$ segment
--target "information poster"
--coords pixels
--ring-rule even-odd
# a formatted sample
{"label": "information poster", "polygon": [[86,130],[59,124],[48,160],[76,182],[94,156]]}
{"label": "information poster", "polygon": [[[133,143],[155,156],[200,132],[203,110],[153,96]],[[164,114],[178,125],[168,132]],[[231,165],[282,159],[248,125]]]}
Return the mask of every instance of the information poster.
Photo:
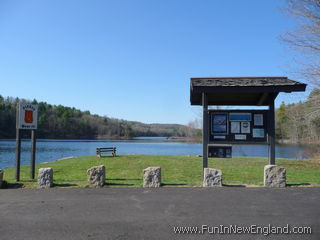
{"label": "information poster", "polygon": [[216,143],[226,144],[237,143],[241,144],[246,143],[252,143],[263,144],[267,143],[268,129],[268,110],[244,109],[243,110],[237,109],[210,109],[209,112],[210,119],[209,117],[209,143],[218,144]]}
{"label": "information poster", "polygon": [[263,126],[263,114],[254,114],[254,126]]}
{"label": "information poster", "polygon": [[253,138],[264,138],[265,136],[264,129],[254,128],[253,129]]}
{"label": "information poster", "polygon": [[250,122],[241,122],[241,133],[250,133]]}
{"label": "information poster", "polygon": [[213,116],[212,125],[213,123],[212,130],[213,134],[226,134],[228,133],[227,124],[227,114],[214,114]]}
{"label": "information poster", "polygon": [[251,121],[251,113],[230,113],[229,115],[230,121]]}
{"label": "information poster", "polygon": [[231,133],[240,133],[240,122],[236,122],[235,121],[231,122]]}
{"label": "information poster", "polygon": [[225,154],[226,158],[231,158],[232,156],[232,149],[230,148],[231,149],[227,148],[225,151],[226,155]]}

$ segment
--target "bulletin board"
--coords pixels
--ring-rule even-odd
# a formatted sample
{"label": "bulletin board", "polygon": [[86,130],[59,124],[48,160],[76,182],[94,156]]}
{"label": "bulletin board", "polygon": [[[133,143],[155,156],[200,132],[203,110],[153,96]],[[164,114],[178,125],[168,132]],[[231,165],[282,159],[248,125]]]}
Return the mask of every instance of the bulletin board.
{"label": "bulletin board", "polygon": [[267,142],[268,126],[267,128],[268,110],[209,110],[209,142],[212,143],[216,142],[231,143],[260,143],[262,144]]}

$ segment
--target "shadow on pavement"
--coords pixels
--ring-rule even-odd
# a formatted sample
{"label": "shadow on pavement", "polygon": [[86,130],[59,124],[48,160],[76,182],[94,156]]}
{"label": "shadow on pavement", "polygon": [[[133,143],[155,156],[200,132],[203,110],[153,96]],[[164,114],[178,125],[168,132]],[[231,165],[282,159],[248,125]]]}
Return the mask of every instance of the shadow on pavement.
{"label": "shadow on pavement", "polygon": [[135,184],[131,184],[117,183],[106,183],[105,186],[132,186]]}
{"label": "shadow on pavement", "polygon": [[160,185],[165,187],[166,186],[186,186],[187,184],[182,183],[178,183],[176,184],[162,184]]}
{"label": "shadow on pavement", "polygon": [[141,180],[142,182],[142,179],[138,178],[108,178],[105,180],[112,180],[119,181],[134,180]]}
{"label": "shadow on pavement", "polygon": [[23,184],[21,183],[8,183],[5,181],[4,180],[2,188],[5,189],[15,189],[22,188],[23,186]]}
{"label": "shadow on pavement", "polygon": [[312,184],[309,183],[302,183],[298,184],[286,184],[287,187],[292,187],[303,186],[307,186]]}
{"label": "shadow on pavement", "polygon": [[53,186],[54,187],[76,187],[79,185],[75,184],[66,184],[68,183],[62,184],[58,184],[54,183]]}
{"label": "shadow on pavement", "polygon": [[245,185],[237,184],[223,184],[223,187],[238,187],[245,188],[246,186]]}

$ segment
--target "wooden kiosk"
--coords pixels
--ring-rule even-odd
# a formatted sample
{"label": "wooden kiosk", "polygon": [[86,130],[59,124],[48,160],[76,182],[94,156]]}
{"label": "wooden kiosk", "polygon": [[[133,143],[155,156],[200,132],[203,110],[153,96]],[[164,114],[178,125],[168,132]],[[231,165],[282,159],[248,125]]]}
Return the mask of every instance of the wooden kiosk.
{"label": "wooden kiosk", "polygon": [[[292,92],[305,91],[306,84],[291,80],[286,77],[195,77],[190,79],[190,99],[191,105],[203,105],[203,169],[208,167],[208,147],[219,144],[268,144],[269,148],[269,165],[275,165],[275,112],[274,101],[280,92],[284,92],[288,93]],[[217,106],[268,106],[268,110],[233,110],[229,109],[225,110],[209,110],[208,105]]]}

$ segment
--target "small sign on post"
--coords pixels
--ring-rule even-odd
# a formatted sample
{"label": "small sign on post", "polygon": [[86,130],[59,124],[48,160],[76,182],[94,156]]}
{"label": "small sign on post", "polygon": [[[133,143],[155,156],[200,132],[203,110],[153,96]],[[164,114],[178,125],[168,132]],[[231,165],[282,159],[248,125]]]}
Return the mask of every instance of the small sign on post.
{"label": "small sign on post", "polygon": [[17,123],[17,128],[20,129],[28,129],[32,130],[33,129],[37,129],[37,115],[38,109],[37,105],[33,104],[29,104],[21,103],[19,105],[19,115]]}
{"label": "small sign on post", "polygon": [[21,130],[31,130],[31,159],[30,176],[33,180],[35,176],[35,162],[36,140],[37,119],[38,115],[38,106],[34,104],[24,103],[20,103],[17,107],[16,122],[16,168],[15,177],[16,181],[20,181],[20,166],[21,144],[21,136],[20,134]]}

